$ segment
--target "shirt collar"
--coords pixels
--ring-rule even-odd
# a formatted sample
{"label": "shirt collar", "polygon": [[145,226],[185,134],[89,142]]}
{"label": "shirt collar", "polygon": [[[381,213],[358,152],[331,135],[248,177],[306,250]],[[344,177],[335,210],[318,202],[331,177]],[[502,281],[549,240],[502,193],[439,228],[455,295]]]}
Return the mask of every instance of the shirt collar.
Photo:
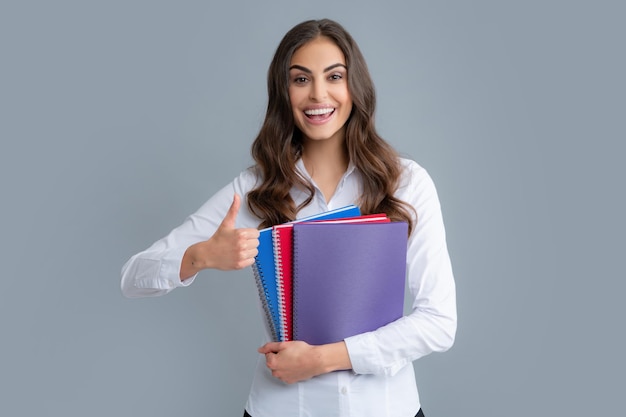
{"label": "shirt collar", "polygon": [[[302,158],[299,158],[296,162],[296,168],[303,177],[309,180],[313,180],[312,179],[310,175],[306,169],[303,162]],[[342,180],[346,178],[353,173],[356,168],[355,164],[350,160],[347,168],[342,178]]]}

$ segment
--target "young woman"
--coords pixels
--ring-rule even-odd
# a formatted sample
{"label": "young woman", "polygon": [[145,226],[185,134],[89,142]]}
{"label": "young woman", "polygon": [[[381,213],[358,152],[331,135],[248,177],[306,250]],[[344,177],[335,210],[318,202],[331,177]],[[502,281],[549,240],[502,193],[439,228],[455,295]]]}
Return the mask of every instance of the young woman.
{"label": "young woman", "polygon": [[130,297],[163,295],[178,287],[190,285],[199,271],[206,269],[234,270],[251,266],[257,253],[258,229],[356,203],[364,214],[384,212],[393,220],[408,222],[407,279],[412,301],[411,313],[375,331],[354,336],[337,343],[313,346],[301,341],[268,342],[257,350],[261,354],[246,406],[246,414],[254,417],[309,416],[389,416],[397,417],[422,415],[412,361],[435,351],[445,351],[453,344],[456,328],[456,307],[455,288],[438,198],[431,177],[417,163],[400,157],[376,132],[374,125],[375,93],[364,59],[352,37],[337,22],[325,20],[303,22],[291,29],[279,44],[268,73],[268,105],[265,120],[251,149],[256,166],[246,170],[211,198],[179,227],[144,251],[132,257],[122,269],[122,292]]}

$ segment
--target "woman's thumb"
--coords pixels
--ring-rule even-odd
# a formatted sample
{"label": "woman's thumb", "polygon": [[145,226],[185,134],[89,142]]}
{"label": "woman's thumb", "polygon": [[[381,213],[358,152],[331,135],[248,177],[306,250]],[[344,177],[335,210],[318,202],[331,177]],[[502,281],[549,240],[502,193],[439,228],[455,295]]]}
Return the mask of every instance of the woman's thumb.
{"label": "woman's thumb", "polygon": [[235,194],[231,205],[228,211],[221,224],[220,228],[235,229],[236,220],[241,203],[240,195]]}

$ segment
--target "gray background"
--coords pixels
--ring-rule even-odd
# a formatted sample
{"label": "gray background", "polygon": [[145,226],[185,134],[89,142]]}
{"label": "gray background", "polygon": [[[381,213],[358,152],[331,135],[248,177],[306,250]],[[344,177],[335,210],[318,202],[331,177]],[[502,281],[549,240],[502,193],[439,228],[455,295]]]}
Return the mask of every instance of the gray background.
{"label": "gray background", "polygon": [[203,272],[193,286],[157,299],[127,300],[119,292],[119,271],[126,259],[168,232],[250,163],[249,148],[265,113],[265,71],[281,36],[303,19],[330,17],[342,22],[358,41],[368,61],[379,95],[377,119],[380,132],[404,155],[415,159],[429,170],[439,189],[458,288],[459,329],[455,346],[446,354],[434,354],[415,363],[424,408],[428,416],[618,415],[623,402],[624,378],[624,184],[625,55],[624,2],[615,1],[498,1],[414,2],[274,1],[268,4],[251,0],[236,2],[180,1],[3,1],[0,7],[0,183],[1,187],[0,416],[241,416],[260,339],[254,287],[250,270],[236,273]]}

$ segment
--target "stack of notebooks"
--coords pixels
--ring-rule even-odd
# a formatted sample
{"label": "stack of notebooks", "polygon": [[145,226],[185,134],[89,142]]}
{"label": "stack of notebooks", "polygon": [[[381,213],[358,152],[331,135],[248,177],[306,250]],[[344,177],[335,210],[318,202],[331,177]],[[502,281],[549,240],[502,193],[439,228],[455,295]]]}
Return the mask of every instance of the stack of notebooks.
{"label": "stack of notebooks", "polygon": [[351,336],[376,329],[401,317],[403,312],[406,266],[407,224],[403,222],[391,222],[384,214],[361,215],[358,207],[353,205],[261,230],[259,252],[253,265],[253,269],[267,323],[274,341],[302,340],[314,345],[336,342]]}

